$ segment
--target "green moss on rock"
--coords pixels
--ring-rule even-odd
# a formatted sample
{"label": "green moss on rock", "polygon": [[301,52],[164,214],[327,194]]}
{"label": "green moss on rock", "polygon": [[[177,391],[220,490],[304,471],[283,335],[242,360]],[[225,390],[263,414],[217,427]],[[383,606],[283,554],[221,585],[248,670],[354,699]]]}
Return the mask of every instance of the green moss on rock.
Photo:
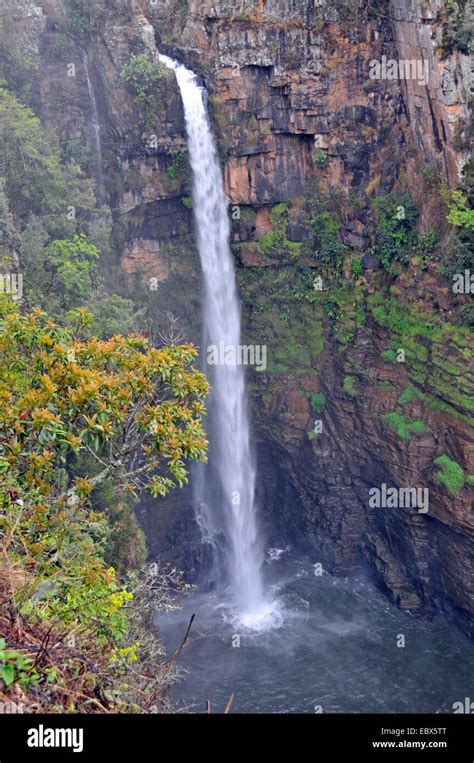
{"label": "green moss on rock", "polygon": [[444,454],[438,457],[433,463],[440,468],[435,477],[436,482],[444,487],[450,495],[454,497],[458,496],[464,484],[465,478],[462,467],[448,456]]}
{"label": "green moss on rock", "polygon": [[409,440],[413,435],[418,436],[423,435],[427,429],[425,423],[420,420],[413,420],[405,418],[399,411],[393,411],[381,416],[382,420],[400,439]]}

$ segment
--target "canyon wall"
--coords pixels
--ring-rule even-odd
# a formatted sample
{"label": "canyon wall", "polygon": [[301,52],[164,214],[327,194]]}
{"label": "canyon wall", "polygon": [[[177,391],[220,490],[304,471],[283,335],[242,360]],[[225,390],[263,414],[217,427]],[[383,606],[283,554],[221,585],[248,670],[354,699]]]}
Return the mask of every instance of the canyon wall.
{"label": "canyon wall", "polygon": [[[86,49],[98,105],[103,146],[105,195],[113,219],[112,252],[101,261],[102,274],[110,288],[130,296],[153,316],[152,331],[167,336],[171,331],[199,345],[201,277],[192,235],[192,214],[182,108],[173,75],[163,74],[147,103],[131,96],[119,75],[132,54],[155,58],[157,49],[177,58],[200,74],[206,86],[233,218],[232,235],[242,306],[245,342],[268,346],[268,367],[261,372],[249,368],[248,378],[259,467],[259,498],[270,542],[305,549],[332,574],[350,574],[366,568],[399,606],[420,612],[445,611],[469,633],[474,631],[474,525],[467,480],[454,495],[447,491],[434,460],[446,455],[468,475],[474,471],[469,396],[472,386],[471,357],[460,318],[461,307],[436,259],[414,257],[395,275],[386,274],[376,242],[373,200],[408,186],[418,209],[420,236],[435,230],[440,241],[449,235],[445,210],[431,178],[451,189],[457,186],[468,158],[469,56],[461,50],[443,48],[443,3],[402,0],[373,4],[304,0],[164,0],[131,2],[121,14],[111,11],[99,29],[83,39],[68,28],[67,6],[58,0],[17,4],[17,35],[28,40],[39,63],[34,103],[45,125],[57,131],[62,142],[91,140],[91,106],[80,47]],[[189,488],[159,503],[145,499],[137,510],[148,535],[150,553],[180,560],[190,569],[198,563],[189,530],[193,519]],[[429,509],[369,507],[369,490],[381,485],[430,488]],[[321,263],[319,226],[331,223],[314,199],[332,199],[338,218],[336,255],[340,261],[337,279]],[[371,79],[371,61],[422,60],[423,78]],[[423,421],[417,434],[398,433],[386,423],[391,412],[408,421]],[[75,64],[75,77],[66,75],[69,63]],[[403,349],[404,361],[393,359]]]}

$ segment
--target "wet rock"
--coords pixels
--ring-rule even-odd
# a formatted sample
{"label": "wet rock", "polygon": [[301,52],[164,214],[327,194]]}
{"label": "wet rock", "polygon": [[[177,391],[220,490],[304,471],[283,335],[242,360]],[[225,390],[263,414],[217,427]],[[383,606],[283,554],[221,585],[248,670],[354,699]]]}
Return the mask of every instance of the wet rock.
{"label": "wet rock", "polygon": [[381,266],[379,260],[375,256],[365,253],[361,259],[362,267],[367,270],[379,270]]}

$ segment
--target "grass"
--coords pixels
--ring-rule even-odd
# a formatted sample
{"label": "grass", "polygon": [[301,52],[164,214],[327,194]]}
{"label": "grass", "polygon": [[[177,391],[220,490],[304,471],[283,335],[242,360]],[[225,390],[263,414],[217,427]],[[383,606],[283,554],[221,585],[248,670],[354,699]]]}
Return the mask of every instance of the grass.
{"label": "grass", "polygon": [[343,389],[346,394],[354,398],[357,394],[357,391],[355,387],[355,380],[353,376],[346,375],[343,380]]}
{"label": "grass", "polygon": [[426,424],[421,420],[413,420],[405,418],[399,411],[393,411],[381,416],[382,420],[400,439],[409,440],[414,435],[418,437],[422,435],[427,431]]}
{"label": "grass", "polygon": [[462,467],[455,461],[446,455],[440,455],[433,463],[440,468],[439,469],[435,476],[435,481],[446,489],[449,494],[454,497],[458,496],[461,490],[464,485],[465,479],[464,473]]}
{"label": "grass", "polygon": [[394,364],[397,362],[397,354],[395,350],[391,349],[381,352],[381,356],[384,361]]}
{"label": "grass", "polygon": [[411,402],[415,399],[421,399],[422,395],[417,389],[412,386],[408,386],[403,392],[400,396],[398,402],[399,405],[403,406]]}
{"label": "grass", "polygon": [[320,414],[326,403],[326,396],[322,393],[317,393],[312,396],[311,401],[311,406],[312,410],[316,415]]}

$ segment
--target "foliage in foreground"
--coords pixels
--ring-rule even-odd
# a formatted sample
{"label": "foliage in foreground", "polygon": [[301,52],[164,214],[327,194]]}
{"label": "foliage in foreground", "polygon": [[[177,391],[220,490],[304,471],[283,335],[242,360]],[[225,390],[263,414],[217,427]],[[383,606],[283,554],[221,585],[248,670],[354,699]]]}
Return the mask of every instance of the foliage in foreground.
{"label": "foliage in foreground", "polygon": [[[166,688],[174,666],[164,661],[149,624],[153,609],[172,606],[173,593],[183,586],[177,573],[155,570],[153,575],[133,574],[122,582],[103,557],[111,531],[106,511],[93,510],[90,499],[92,490],[112,477],[116,488],[134,494],[145,488],[157,497],[188,481],[188,460],[205,460],[206,441],[202,426],[203,399],[207,391],[206,378],[191,366],[196,353],[192,345],[152,348],[142,336],[116,336],[107,341],[84,338],[90,315],[78,310],[75,330],[60,328],[39,310],[23,316],[13,304],[4,303],[0,312],[0,524],[1,537],[0,586],[1,633],[6,635],[0,646],[0,699],[27,702],[31,710],[108,711],[167,709]],[[78,473],[77,462],[94,463],[90,473]]]}

